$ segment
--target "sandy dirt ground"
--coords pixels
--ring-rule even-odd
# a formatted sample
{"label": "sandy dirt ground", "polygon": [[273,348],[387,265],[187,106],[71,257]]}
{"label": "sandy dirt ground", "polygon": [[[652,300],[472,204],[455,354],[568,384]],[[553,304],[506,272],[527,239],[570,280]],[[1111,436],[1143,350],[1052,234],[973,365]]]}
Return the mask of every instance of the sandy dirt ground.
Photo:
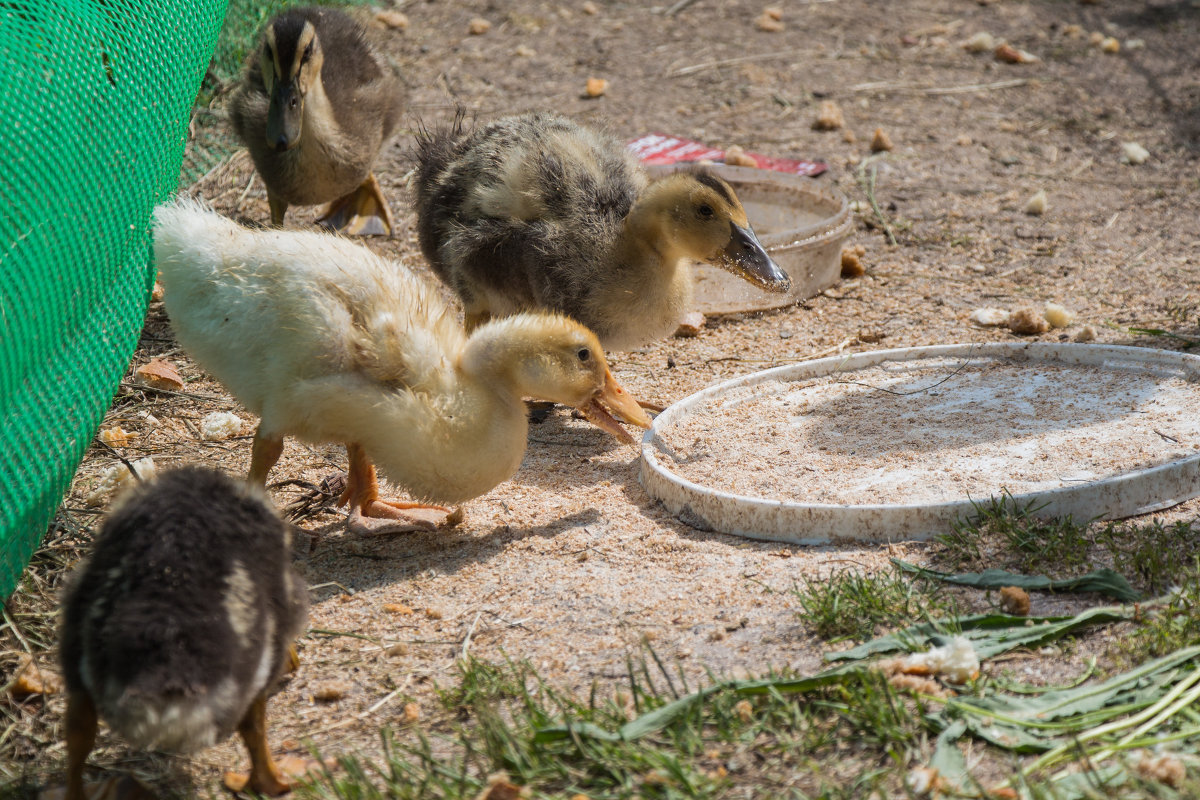
{"label": "sandy dirt ground", "polygon": [[[406,187],[416,126],[446,124],[460,105],[484,120],[512,111],[552,109],[607,127],[623,137],[659,131],[773,155],[824,160],[830,170],[818,179],[859,204],[851,243],[865,246],[865,272],[791,308],[712,319],[696,338],[670,338],[637,351],[610,355],[615,374],[638,397],[668,404],[718,380],[830,353],[959,342],[1073,340],[1089,325],[1099,342],[1173,348],[1181,340],[1131,333],[1130,328],[1162,328],[1183,336],[1200,334],[1200,199],[1196,152],[1200,134],[1200,6],[1187,2],[781,1],[781,31],[760,29],[761,4],[710,0],[671,4],[440,0],[402,4],[407,30],[373,27],[373,35],[401,69],[409,94],[405,127],[385,150],[377,172],[400,222],[396,238],[369,244],[423,272]],[[648,644],[700,683],[707,673],[760,673],[772,667],[817,670],[825,647],[800,619],[790,587],[846,569],[879,570],[894,556],[925,563],[932,546],[900,541],[867,547],[803,547],[755,541],[694,529],[669,516],[638,484],[638,451],[561,412],[531,430],[525,463],[513,479],[465,506],[466,519],[456,530],[350,540],[333,514],[302,523],[321,534],[297,562],[313,588],[312,630],[301,642],[302,669],[271,704],[271,738],[284,750],[307,738],[329,755],[352,749],[377,755],[380,725],[407,726],[401,708],[415,702],[424,726],[437,716],[432,686],[454,682],[458,657],[529,659],[551,683],[582,690],[619,684],[627,657]],[[160,355],[178,363],[194,397],[165,397],[124,389],[108,420],[143,435],[126,455],[153,454],[161,467],[197,460],[239,473],[248,465],[253,419],[175,345],[161,303],[154,303],[134,366]],[[241,155],[209,174],[196,188],[222,211],[265,222],[268,216],[262,187]],[[1051,300],[1077,313],[1074,325],[1028,338],[968,322],[977,307],[1039,308]],[[345,465],[343,448],[290,443],[271,479],[316,481]],[[235,411],[247,422],[240,438],[201,444],[194,423],[214,408]],[[244,756],[231,742],[177,766],[203,785]],[[1037,58],[1031,63],[1008,63],[960,44],[983,31]],[[75,507],[114,457],[94,447],[78,474],[66,506]],[[828,132],[812,128],[823,100],[839,104],[846,126]],[[1081,609],[1095,599],[1037,596],[1035,613]],[[129,758],[122,744],[104,734],[93,761],[110,764]],[[1124,142],[1139,142],[1151,155],[1140,166],[1121,162]],[[885,131],[895,147],[871,159],[875,129]],[[1029,198],[1044,189],[1048,207],[1040,217],[1024,211]],[[589,76],[610,81],[602,98],[584,96]],[[1168,519],[1194,518],[1200,501],[1167,511]],[[317,703],[313,693],[336,682],[341,699]],[[1073,669],[1044,659],[1029,662],[1033,671]],[[483,36],[467,33],[473,17],[492,23]],[[62,706],[54,699],[46,712],[52,729]],[[278,489],[281,506],[296,497],[295,488]],[[1113,37],[1118,53],[1089,39]],[[964,597],[968,605],[985,606],[981,593]],[[298,211],[297,224],[313,218],[316,210]]]}

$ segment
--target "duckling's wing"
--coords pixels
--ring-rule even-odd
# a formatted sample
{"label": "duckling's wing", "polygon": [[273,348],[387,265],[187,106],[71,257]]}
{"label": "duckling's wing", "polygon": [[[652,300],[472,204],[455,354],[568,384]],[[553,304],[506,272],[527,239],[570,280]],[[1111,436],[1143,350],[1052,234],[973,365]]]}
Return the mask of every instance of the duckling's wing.
{"label": "duckling's wing", "polygon": [[321,71],[321,79],[340,128],[354,136],[375,138],[380,143],[390,135],[399,119],[402,103],[401,87],[394,70],[371,46],[361,25],[344,12],[334,8],[310,7],[298,11],[313,23],[324,54],[324,64]]}

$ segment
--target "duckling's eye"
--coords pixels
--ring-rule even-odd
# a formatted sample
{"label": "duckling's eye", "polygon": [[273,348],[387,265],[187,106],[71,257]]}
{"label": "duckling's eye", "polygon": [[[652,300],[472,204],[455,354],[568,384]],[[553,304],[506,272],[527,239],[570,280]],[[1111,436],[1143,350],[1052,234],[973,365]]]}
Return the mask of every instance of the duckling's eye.
{"label": "duckling's eye", "polygon": [[715,212],[711,206],[707,204],[704,204],[698,207],[697,212],[701,218],[708,219],[713,217]]}
{"label": "duckling's eye", "polygon": [[582,348],[577,352],[577,356],[580,362],[586,363],[590,359],[591,355],[590,350],[586,348]]}

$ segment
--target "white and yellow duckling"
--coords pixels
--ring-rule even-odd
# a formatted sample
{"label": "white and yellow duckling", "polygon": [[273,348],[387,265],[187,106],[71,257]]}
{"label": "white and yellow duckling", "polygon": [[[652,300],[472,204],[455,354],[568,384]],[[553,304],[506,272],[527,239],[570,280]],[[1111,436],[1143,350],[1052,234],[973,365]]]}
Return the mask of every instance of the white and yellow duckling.
{"label": "white and yellow duckling", "polygon": [[688,310],[692,295],[691,260],[713,263],[767,290],[787,291],[791,280],[770,258],[755,235],[736,194],[727,182],[700,167],[650,181],[632,154],[614,137],[552,113],[535,113],[509,117],[464,132],[459,119],[451,129],[423,133],[418,139],[418,172],[415,189],[420,246],[435,271],[462,298],[469,327],[489,319],[536,308],[563,312],[593,329],[606,349],[632,349],[671,333]]}
{"label": "white and yellow duckling", "polygon": [[340,237],[316,232],[250,231],[190,200],[179,200],[155,210],[154,248],[171,323],[183,348],[261,420],[255,435],[249,479],[261,485],[280,455],[285,434],[313,442],[346,443],[350,466],[342,501],[351,503],[351,526],[370,527],[363,517],[376,517],[429,528],[433,523],[416,504],[379,500],[373,463],[392,481],[422,500],[453,504],[484,494],[517,471],[526,445],[527,427],[523,398],[532,397],[574,406],[596,425],[626,441],[633,441],[608,411],[645,428],[651,421],[611,375],[596,336],[581,325],[558,314],[529,313],[479,326],[468,337],[435,288],[402,266]]}
{"label": "white and yellow duckling", "polygon": [[271,19],[264,28],[259,46],[250,58],[230,106],[230,120],[235,133],[247,147],[267,190],[272,225],[281,226],[289,205],[332,203],[321,222],[349,234],[392,234],[392,214],[372,169],[378,155],[400,118],[402,99],[400,84],[392,68],[369,46],[362,27],[345,13],[334,8],[310,7],[287,10]]}
{"label": "white and yellow duckling", "polygon": [[185,753],[215,744],[237,731],[250,753],[251,766],[247,787],[262,794],[281,794],[290,788],[272,760],[266,734],[265,701],[284,673],[297,665],[293,642],[306,625],[307,587],[291,566],[291,528],[278,517],[261,491],[209,469],[187,466],[129,491],[108,514],[88,560],[76,573],[64,597],[60,653],[68,696],[66,727],[68,766],[66,800],[84,800],[83,770],[101,719],[134,746]]}

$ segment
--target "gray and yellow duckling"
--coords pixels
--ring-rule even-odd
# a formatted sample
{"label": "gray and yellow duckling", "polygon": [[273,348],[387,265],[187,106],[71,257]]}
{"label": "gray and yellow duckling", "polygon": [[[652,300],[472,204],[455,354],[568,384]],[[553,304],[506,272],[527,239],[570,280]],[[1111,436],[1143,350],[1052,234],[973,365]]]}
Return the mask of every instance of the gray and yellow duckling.
{"label": "gray and yellow duckling", "polygon": [[133,746],[179,752],[193,751],[221,741],[237,730],[250,753],[251,767],[247,788],[262,794],[281,794],[290,788],[273,761],[266,735],[265,701],[282,676],[297,665],[293,642],[306,624],[307,588],[291,566],[290,529],[271,509],[261,491],[209,469],[186,466],[130,491],[111,511],[85,565],[79,569],[65,595],[60,650],[68,697],[66,725],[68,767],[66,800],[84,800],[83,769],[94,744],[100,717]]}
{"label": "gray and yellow duckling", "polygon": [[345,13],[333,8],[310,7],[289,10],[271,19],[264,28],[258,48],[251,56],[230,105],[230,119],[235,133],[247,147],[267,190],[272,225],[281,226],[289,206],[332,203],[321,222],[350,235],[392,234],[392,214],[372,170],[378,154],[400,119],[402,100],[401,85],[393,69],[369,46],[363,28]]}
{"label": "gray and yellow duckling", "polygon": [[532,309],[550,309],[565,313],[595,331],[605,349],[628,350],[672,333],[692,302],[691,260],[718,265],[764,289],[786,292],[791,282],[761,246],[731,185],[710,171],[698,167],[650,180],[631,153],[613,136],[547,112],[507,117],[466,131],[459,120],[451,127],[418,136],[419,166],[415,189],[420,247],[439,277],[456,291],[464,304],[468,328],[495,317]]}

